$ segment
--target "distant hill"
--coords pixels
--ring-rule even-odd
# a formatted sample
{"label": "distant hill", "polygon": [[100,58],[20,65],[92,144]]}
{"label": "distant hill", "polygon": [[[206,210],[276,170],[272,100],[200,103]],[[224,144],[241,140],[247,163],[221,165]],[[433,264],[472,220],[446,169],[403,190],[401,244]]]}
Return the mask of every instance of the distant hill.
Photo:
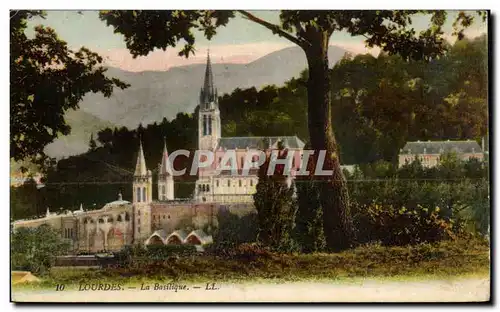
{"label": "distant hill", "polygon": [[[140,123],[147,124],[160,121],[165,117],[172,120],[178,112],[193,112],[197,104],[200,89],[203,83],[205,64],[192,65],[172,68],[166,71],[127,72],[116,68],[108,68],[107,76],[118,78],[132,85],[125,90],[115,90],[111,98],[105,98],[99,94],[88,94],[80,104],[80,110],[75,112],[68,112],[67,119],[74,131],[71,135],[57,140],[46,148],[46,154],[57,158],[81,153],[87,150],[90,133],[95,132],[108,126],[125,126],[129,128],[135,128]],[[236,88],[262,87],[269,84],[281,85],[286,81],[299,75],[306,67],[306,60],[304,52],[299,47],[291,47],[271,53],[248,64],[213,64],[213,71],[216,86],[220,95],[231,92]],[[330,67],[336,63],[347,51],[339,47],[331,46],[329,50]]]}
{"label": "distant hill", "polygon": [[66,120],[72,129],[70,135],[61,137],[56,140],[52,143],[46,146],[45,151],[48,156],[60,158],[79,154],[87,151],[91,134],[94,134],[94,138],[96,138],[97,132],[108,127],[116,127],[113,123],[101,119],[82,110],[71,110],[66,113]]}

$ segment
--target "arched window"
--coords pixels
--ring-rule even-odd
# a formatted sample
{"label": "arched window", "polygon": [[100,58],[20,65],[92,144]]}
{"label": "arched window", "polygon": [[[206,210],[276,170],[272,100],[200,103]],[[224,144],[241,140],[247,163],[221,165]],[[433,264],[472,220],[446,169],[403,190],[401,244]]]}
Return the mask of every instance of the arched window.
{"label": "arched window", "polygon": [[140,187],[137,187],[136,190],[136,197],[138,202],[141,202],[141,194]]}
{"label": "arched window", "polygon": [[203,183],[202,188],[202,192],[205,192],[205,186]]}
{"label": "arched window", "polygon": [[205,115],[203,115],[203,135],[207,135],[207,116]]}
{"label": "arched window", "polygon": [[165,197],[166,189],[165,190],[165,185],[162,185],[162,193],[163,197]]}
{"label": "arched window", "polygon": [[209,192],[210,191],[210,187],[207,183],[206,187],[206,191]]}
{"label": "arched window", "polygon": [[219,187],[219,180],[217,178],[216,182],[216,186]]}
{"label": "arched window", "polygon": [[239,183],[239,187],[242,187],[242,181],[240,178]]}
{"label": "arched window", "polygon": [[231,185],[230,179],[229,178],[227,182],[229,183],[227,183],[229,188]]}
{"label": "arched window", "polygon": [[143,191],[143,195],[142,199],[144,199],[141,201],[146,202],[147,201],[146,194],[146,189],[144,186],[142,190]]}
{"label": "arched window", "polygon": [[208,116],[208,135],[211,135],[212,133],[212,116]]}
{"label": "arched window", "polygon": [[125,217],[125,221],[129,221],[130,219],[129,213],[127,212],[126,211]]}
{"label": "arched window", "polygon": [[121,215],[118,215],[117,220],[117,222],[122,222],[122,218]]}

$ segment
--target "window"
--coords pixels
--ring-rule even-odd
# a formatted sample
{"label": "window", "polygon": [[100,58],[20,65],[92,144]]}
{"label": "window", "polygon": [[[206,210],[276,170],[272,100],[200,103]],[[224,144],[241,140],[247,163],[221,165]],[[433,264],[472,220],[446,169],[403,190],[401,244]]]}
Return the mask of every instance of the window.
{"label": "window", "polygon": [[210,190],[210,188],[208,184],[206,186],[206,191],[209,192]]}
{"label": "window", "polygon": [[117,222],[122,222],[122,218],[120,214],[117,218]]}
{"label": "window", "polygon": [[139,187],[137,187],[136,190],[136,198],[138,202],[141,202],[141,192]]}
{"label": "window", "polygon": [[250,186],[253,186],[253,180],[251,178],[250,182]]}
{"label": "window", "polygon": [[137,229],[138,234],[139,233],[141,232],[141,228],[139,226]]}
{"label": "window", "polygon": [[163,215],[163,219],[165,219],[165,215]]}
{"label": "window", "polygon": [[239,183],[239,187],[242,187],[242,181],[240,178]]}
{"label": "window", "polygon": [[125,221],[129,221],[130,219],[130,215],[129,217],[128,211],[125,215]]}
{"label": "window", "polygon": [[216,180],[216,186],[219,187],[219,180]]}
{"label": "window", "polygon": [[231,183],[229,179],[228,179],[227,183],[228,182],[227,184],[229,188],[231,185]]}
{"label": "window", "polygon": [[165,189],[165,185],[162,185],[162,192],[163,196],[165,196],[166,190]]}
{"label": "window", "polygon": [[244,163],[244,158],[242,155],[241,160],[241,164],[243,167]]}
{"label": "window", "polygon": [[170,215],[168,215],[168,219],[170,219]]}
{"label": "window", "polygon": [[146,189],[147,188],[143,187],[143,202],[146,202],[147,201],[146,194]]}
{"label": "window", "polygon": [[202,185],[200,185],[202,184],[198,185],[198,191],[201,192],[202,190]]}
{"label": "window", "polygon": [[203,135],[207,135],[207,116],[205,115],[203,115]]}

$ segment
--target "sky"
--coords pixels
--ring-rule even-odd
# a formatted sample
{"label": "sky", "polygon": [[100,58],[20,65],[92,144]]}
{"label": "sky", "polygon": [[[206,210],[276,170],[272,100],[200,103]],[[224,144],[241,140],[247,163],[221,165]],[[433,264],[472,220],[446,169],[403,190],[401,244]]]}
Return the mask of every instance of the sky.
{"label": "sky", "polygon": [[[200,33],[196,34],[196,54],[187,59],[177,55],[180,48],[167,48],[167,51],[155,51],[144,57],[133,58],[126,48],[123,35],[113,33],[113,28],[108,26],[98,18],[98,11],[84,11],[80,14],[75,11],[48,11],[45,19],[38,18],[30,21],[28,27],[41,24],[55,29],[61,39],[67,42],[72,49],[77,49],[83,46],[87,47],[103,56],[107,65],[134,72],[152,70],[158,71],[167,70],[172,67],[205,62],[207,50],[209,49],[213,63],[249,63],[267,54],[294,45],[287,40],[272,34],[268,29],[245,19],[238,14],[226,27],[219,28],[216,35],[209,41]],[[376,48],[370,49],[366,48],[363,42],[364,37],[353,37],[344,32],[333,33],[330,43],[344,48],[354,53],[371,53],[375,55],[380,51]],[[476,23],[466,31],[467,36],[474,37],[487,32],[487,25],[476,18]],[[275,24],[279,24],[279,11],[251,11],[257,16]],[[413,19],[413,25],[417,31],[424,28],[428,25],[428,17],[418,16]],[[451,12],[444,28],[451,41],[452,23],[456,12]]]}

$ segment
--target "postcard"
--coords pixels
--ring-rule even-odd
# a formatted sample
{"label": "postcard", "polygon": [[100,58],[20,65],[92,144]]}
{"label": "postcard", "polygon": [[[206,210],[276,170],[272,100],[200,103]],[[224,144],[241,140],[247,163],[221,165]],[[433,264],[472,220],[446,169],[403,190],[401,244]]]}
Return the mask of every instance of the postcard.
{"label": "postcard", "polygon": [[395,302],[490,302],[490,125],[488,11],[326,10],[321,11],[173,10],[86,11],[12,10],[10,14],[10,241],[11,299],[12,303],[158,302],[326,302],[330,303]]}

